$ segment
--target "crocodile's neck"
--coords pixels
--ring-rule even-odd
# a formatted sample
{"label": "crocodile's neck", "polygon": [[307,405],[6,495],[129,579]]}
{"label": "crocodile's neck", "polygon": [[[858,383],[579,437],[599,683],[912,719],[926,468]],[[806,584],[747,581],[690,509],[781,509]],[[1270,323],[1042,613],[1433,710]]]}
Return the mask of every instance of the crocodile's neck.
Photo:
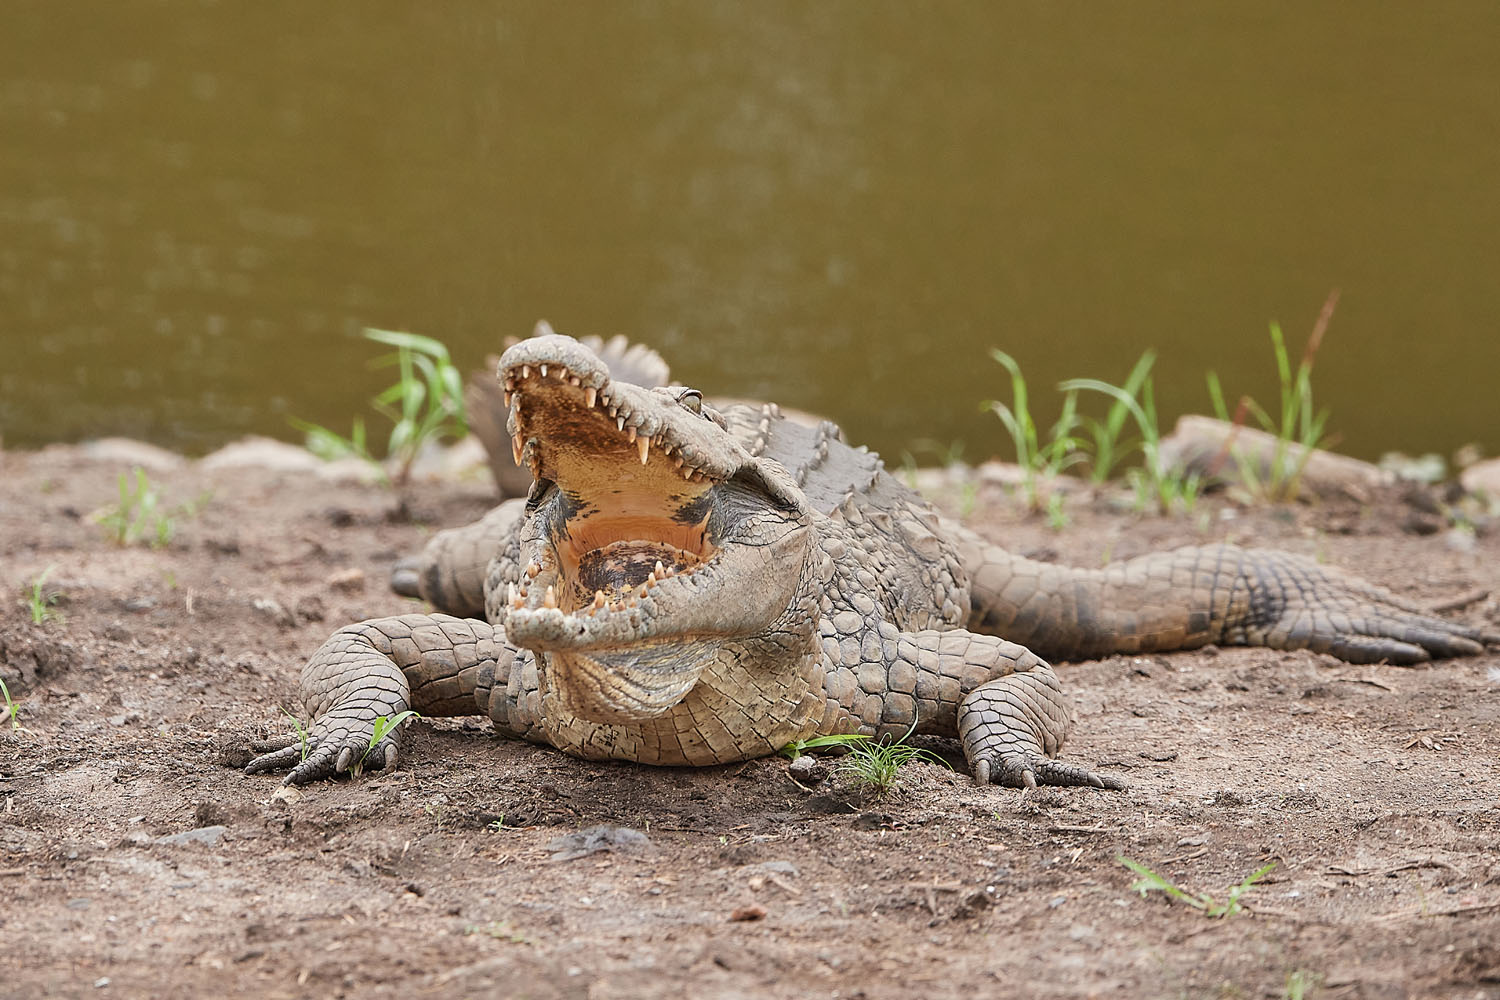
{"label": "crocodile's neck", "polygon": [[[816,733],[823,722],[826,710],[820,647],[812,633],[783,632],[771,637],[703,644],[704,666],[699,682],[671,709],[652,719],[617,724],[592,722],[567,713],[544,658],[539,674],[545,730],[552,744],[585,759],[622,759],[657,765],[694,766],[721,764],[771,755],[790,743]],[[788,647],[788,642],[802,647],[800,656]]]}

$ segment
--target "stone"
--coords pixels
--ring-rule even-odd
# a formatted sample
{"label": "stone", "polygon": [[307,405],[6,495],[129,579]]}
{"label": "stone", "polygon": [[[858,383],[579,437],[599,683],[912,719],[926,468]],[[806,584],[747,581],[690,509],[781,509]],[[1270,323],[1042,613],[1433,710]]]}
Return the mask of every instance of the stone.
{"label": "stone", "polygon": [[169,835],[158,837],[155,842],[158,846],[183,846],[191,844],[202,844],[208,846],[215,846],[219,844],[228,829],[222,825],[213,825]]}

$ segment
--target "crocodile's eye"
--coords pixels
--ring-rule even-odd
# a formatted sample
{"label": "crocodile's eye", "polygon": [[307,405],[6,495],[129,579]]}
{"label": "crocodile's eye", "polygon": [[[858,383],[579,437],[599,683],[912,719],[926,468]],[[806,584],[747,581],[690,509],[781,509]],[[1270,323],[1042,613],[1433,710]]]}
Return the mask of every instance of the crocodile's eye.
{"label": "crocodile's eye", "polygon": [[702,415],[703,411],[703,398],[700,391],[693,389],[684,389],[678,394],[677,402],[695,414]]}

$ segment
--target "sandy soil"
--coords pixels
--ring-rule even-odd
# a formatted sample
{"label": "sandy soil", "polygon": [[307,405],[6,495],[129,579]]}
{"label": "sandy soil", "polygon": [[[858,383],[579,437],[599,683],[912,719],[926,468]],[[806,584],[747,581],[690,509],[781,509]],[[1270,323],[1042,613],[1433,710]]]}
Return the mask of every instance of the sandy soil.
{"label": "sandy soil", "polygon": [[[1066,756],[1128,777],[1129,791],[976,789],[962,772],[915,764],[897,793],[872,801],[833,777],[810,789],[793,780],[783,759],[692,771],[581,762],[542,748],[499,740],[478,720],[418,721],[401,768],[276,796],[276,778],[241,774],[250,740],[282,729],[277,705],[292,709],[301,660],[345,621],[414,610],[384,587],[390,565],[434,528],[478,516],[489,503],[484,483],[421,488],[405,502],[382,487],[327,483],[308,474],[184,467],[151,475],[169,506],[209,499],[178,517],[166,548],[114,545],[86,515],[115,500],[119,462],[91,460],[76,447],[0,455],[0,666],[25,729],[0,734],[0,992],[9,997],[939,997],[1500,997],[1500,654],[1412,669],[1349,666],[1315,654],[1227,649],[1066,665],[1059,670],[1081,716]],[[1022,552],[1087,564],[1215,537],[1310,552],[1427,603],[1471,597],[1453,616],[1500,624],[1500,530],[1464,552],[1399,495],[1253,513],[1208,500],[1199,518],[1136,518],[1083,499],[1061,533],[982,491],[971,523]],[[1160,895],[1133,894],[1120,854],[1216,898],[1261,865],[1277,863],[1238,915],[1214,920]],[[625,825],[648,835],[650,844],[562,860],[548,842],[594,824]],[[33,625],[21,590],[48,567],[61,619]]]}

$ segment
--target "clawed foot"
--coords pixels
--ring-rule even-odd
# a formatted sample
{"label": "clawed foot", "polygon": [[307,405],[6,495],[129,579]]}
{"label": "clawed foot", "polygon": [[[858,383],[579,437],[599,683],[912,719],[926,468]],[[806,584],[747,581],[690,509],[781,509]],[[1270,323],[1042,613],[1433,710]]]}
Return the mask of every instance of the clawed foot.
{"label": "clawed foot", "polygon": [[1031,788],[1039,785],[1088,786],[1103,789],[1124,789],[1124,780],[1054,759],[1070,727],[1070,716],[1055,675],[1044,666],[1006,675],[980,685],[967,695],[959,711],[959,737],[976,783]]}
{"label": "clawed foot", "polygon": [[284,785],[298,785],[330,777],[350,770],[375,769],[391,770],[396,766],[400,749],[399,727],[393,727],[372,747],[375,719],[363,717],[368,713],[352,707],[343,710],[336,708],[318,719],[304,740],[301,734],[288,734],[278,738],[253,744],[253,749],[265,752],[250,761],[245,768],[247,775],[292,769],[283,780]]}
{"label": "clawed foot", "polygon": [[1355,663],[1387,662],[1397,665],[1412,665],[1433,659],[1481,655],[1487,645],[1500,644],[1500,636],[1481,628],[1436,617],[1383,589],[1300,556],[1267,550],[1247,552],[1246,575],[1250,582],[1252,617],[1245,627],[1230,632],[1230,640],[1282,649],[1310,648]]}
{"label": "clawed foot", "polygon": [[1101,789],[1120,790],[1129,787],[1124,780],[1112,775],[1096,773],[1082,767],[1032,753],[1012,751],[991,756],[981,756],[972,763],[975,785],[986,785],[994,783],[1010,787],[1034,788],[1040,785],[1065,786],[1087,786]]}

